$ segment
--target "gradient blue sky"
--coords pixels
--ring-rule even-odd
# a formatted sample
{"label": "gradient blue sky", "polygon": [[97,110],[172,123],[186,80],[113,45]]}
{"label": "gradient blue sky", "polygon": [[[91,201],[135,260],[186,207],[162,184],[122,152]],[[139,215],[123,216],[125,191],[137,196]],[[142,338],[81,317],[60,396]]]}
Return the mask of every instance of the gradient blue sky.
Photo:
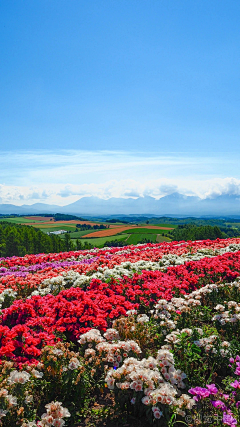
{"label": "gradient blue sky", "polygon": [[158,197],[174,190],[190,194],[195,193],[205,197],[210,194],[233,191],[240,194],[240,26],[240,2],[234,0],[67,0],[0,0],[0,144],[1,148],[0,199],[3,203],[33,203],[37,201],[66,204],[86,195],[99,195],[106,198],[115,195],[120,197],[149,194]]}

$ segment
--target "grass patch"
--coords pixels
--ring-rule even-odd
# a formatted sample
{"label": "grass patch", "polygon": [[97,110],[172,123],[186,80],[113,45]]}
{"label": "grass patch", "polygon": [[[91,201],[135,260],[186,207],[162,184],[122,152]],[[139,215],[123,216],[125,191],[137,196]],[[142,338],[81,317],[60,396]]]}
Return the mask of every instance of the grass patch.
{"label": "grass patch", "polygon": [[157,234],[155,233],[140,233],[138,234],[131,234],[129,238],[127,239],[127,243],[128,245],[135,244],[133,245],[140,243],[143,239],[147,239],[152,241],[154,244],[156,241]]}
{"label": "grass patch", "polygon": [[135,229],[134,228],[126,230],[127,233],[134,234],[160,234],[168,232],[168,230],[162,230],[160,229],[158,230],[155,228],[156,229],[142,228]]}
{"label": "grass patch", "polygon": [[33,223],[40,222],[38,221],[27,219],[23,217],[19,217],[7,218],[2,217],[1,216],[0,221],[4,221],[15,224],[20,224]]}
{"label": "grass patch", "polygon": [[46,233],[60,230],[72,231],[72,227],[64,224],[62,226],[58,225],[54,227],[55,226],[51,227],[50,228],[48,224],[47,227],[39,226],[37,227],[34,225],[35,228],[39,228],[42,232]]}
{"label": "grass patch", "polygon": [[[105,242],[107,241],[114,240],[125,241],[129,235],[130,234],[123,234],[121,235],[115,236],[111,236],[96,238],[80,239],[81,243],[82,243],[86,242],[91,244],[95,247],[99,247],[98,248],[104,247]],[[76,239],[72,239],[73,241]],[[128,244],[127,241],[126,244]]]}
{"label": "grass patch", "polygon": [[86,231],[81,231],[71,232],[70,235],[71,239],[75,239],[80,238],[85,235],[88,234],[93,233],[99,230],[84,230]]}
{"label": "grass patch", "polygon": [[157,223],[156,224],[152,224],[150,225],[155,225],[159,227],[175,228],[177,228],[178,225],[176,224],[174,224],[160,223],[161,224]]}
{"label": "grass patch", "polygon": [[66,224],[66,222],[62,223],[57,221],[57,222],[50,223],[48,224],[44,224],[40,222],[34,226],[36,227],[45,229],[50,228],[58,228],[62,229],[67,226],[70,230],[74,229],[75,231],[76,225],[77,224],[70,224],[72,223]]}
{"label": "grass patch", "polygon": [[170,242],[171,240],[171,239],[165,236],[159,235],[157,235],[156,238],[156,243],[166,242]]}

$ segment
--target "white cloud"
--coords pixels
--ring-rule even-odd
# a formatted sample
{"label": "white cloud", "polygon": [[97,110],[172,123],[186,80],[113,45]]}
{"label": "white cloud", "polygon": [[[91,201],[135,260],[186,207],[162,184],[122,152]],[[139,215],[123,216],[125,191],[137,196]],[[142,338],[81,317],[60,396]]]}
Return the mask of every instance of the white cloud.
{"label": "white cloud", "polygon": [[73,202],[84,196],[95,196],[106,199],[113,197],[125,197],[151,196],[157,198],[176,192],[188,195],[197,195],[202,198],[225,194],[240,195],[240,181],[239,162],[237,157],[214,157],[214,158],[192,155],[187,156],[180,153],[172,153],[162,156],[158,153],[136,153],[116,151],[72,151],[62,150],[57,152],[37,150],[36,151],[2,152],[0,158],[0,203],[29,204],[39,202],[54,204],[65,205]]}
{"label": "white cloud", "polygon": [[10,203],[18,205],[40,202],[52,204],[66,205],[75,201],[84,196],[93,196],[105,199],[112,197],[124,197],[122,198],[134,197],[153,196],[151,197],[159,198],[177,191],[182,194],[189,195],[196,195],[202,198],[213,197],[226,194],[240,196],[240,180],[233,178],[223,178],[225,179],[201,180],[194,180],[190,181],[182,179],[174,184],[174,180],[165,179],[163,180],[149,180],[144,183],[133,180],[122,180],[118,181],[114,180],[108,181],[104,183],[95,183],[79,185],[68,184],[64,185],[51,184],[31,187],[23,186],[12,186],[0,185],[0,195],[1,203]]}
{"label": "white cloud", "polygon": [[225,195],[240,196],[240,180],[233,178],[229,177],[221,180],[214,180],[211,184],[211,188],[206,192],[205,197],[212,198],[213,198],[220,195]]}

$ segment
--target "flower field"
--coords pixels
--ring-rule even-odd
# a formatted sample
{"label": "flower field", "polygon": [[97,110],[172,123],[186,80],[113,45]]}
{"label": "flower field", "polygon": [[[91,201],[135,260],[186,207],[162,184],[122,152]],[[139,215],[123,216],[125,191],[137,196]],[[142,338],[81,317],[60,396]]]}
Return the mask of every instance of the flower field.
{"label": "flower field", "polygon": [[66,426],[72,427],[89,426],[199,426],[240,425],[240,293],[240,238],[209,241],[183,242],[170,242],[49,254],[30,255],[0,259],[0,306],[1,310],[0,333],[1,386],[0,391],[0,425],[7,427]]}

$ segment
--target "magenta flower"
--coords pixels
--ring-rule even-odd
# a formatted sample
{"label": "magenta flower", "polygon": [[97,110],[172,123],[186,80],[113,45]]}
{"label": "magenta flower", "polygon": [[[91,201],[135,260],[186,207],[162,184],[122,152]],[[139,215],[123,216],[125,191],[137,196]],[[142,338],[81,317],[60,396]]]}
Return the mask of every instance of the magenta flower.
{"label": "magenta flower", "polygon": [[235,374],[239,376],[240,376],[240,366],[237,366],[236,371],[235,369]]}
{"label": "magenta flower", "polygon": [[193,399],[196,401],[198,401],[202,399],[203,398],[209,397],[210,393],[211,394],[210,390],[209,390],[205,388],[200,387],[196,387],[188,390],[189,392],[190,393],[194,395]]}
{"label": "magenta flower", "polygon": [[237,421],[236,419],[232,417],[232,415],[226,413],[226,411],[223,415],[223,420],[222,420],[224,424],[226,424],[232,427],[233,427],[237,425]]}
{"label": "magenta flower", "polygon": [[217,400],[215,401],[211,401],[211,404],[216,408],[218,408],[222,410],[226,410],[227,408],[225,404],[221,400]]}
{"label": "magenta flower", "polygon": [[238,388],[240,388],[240,382],[236,380],[234,382],[230,384],[231,386],[237,389]]}
{"label": "magenta flower", "polygon": [[211,394],[216,394],[218,393],[218,389],[216,388],[215,384],[209,384],[211,385],[206,385],[207,389],[209,390]]}
{"label": "magenta flower", "polygon": [[222,394],[222,396],[225,400],[229,399],[229,395],[227,394]]}

